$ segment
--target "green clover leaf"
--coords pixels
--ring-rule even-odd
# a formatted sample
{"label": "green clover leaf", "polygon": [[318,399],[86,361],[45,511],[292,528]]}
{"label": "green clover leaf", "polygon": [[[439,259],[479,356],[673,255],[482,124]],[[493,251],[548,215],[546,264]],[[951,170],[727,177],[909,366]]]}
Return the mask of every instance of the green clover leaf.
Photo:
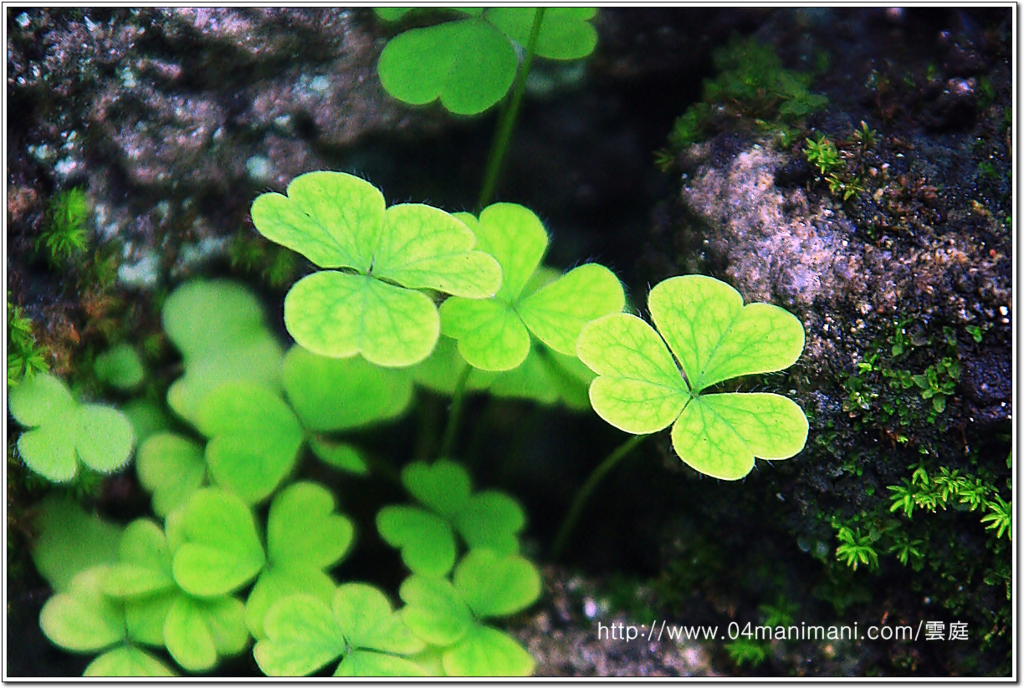
{"label": "green clover leaf", "polygon": [[190,495],[202,486],[206,478],[206,465],[203,448],[189,439],[173,433],[161,432],[150,436],[140,445],[136,459],[136,470],[141,485],[153,495],[152,504],[153,510],[158,516],[165,517],[172,511],[186,502]]}
{"label": "green clover leaf", "polygon": [[19,436],[17,446],[21,458],[30,469],[53,482],[67,482],[74,478],[78,470],[78,460],[100,473],[113,473],[125,465],[129,459],[135,443],[135,433],[128,419],[115,409],[101,405],[82,405],[75,400],[63,382],[49,374],[39,373],[28,377],[19,385],[9,390],[9,408],[13,417],[23,426],[33,428]]}
{"label": "green clover leaf", "polygon": [[393,505],[382,508],[378,513],[376,520],[377,529],[381,536],[389,545],[400,548],[403,561],[410,570],[429,576],[444,576],[455,564],[456,554],[455,538],[448,523],[433,513],[414,507]]}
{"label": "green clover leaf", "polygon": [[[597,45],[597,32],[590,22],[596,14],[596,8],[572,7],[547,7],[545,11],[537,41],[536,54],[544,58],[559,60],[573,60],[583,58],[591,54]],[[522,46],[527,46],[536,8],[526,7],[497,7],[488,9],[484,15],[489,22]]]}
{"label": "green clover leaf", "polygon": [[55,592],[65,592],[77,574],[97,565],[115,563],[118,557],[118,548],[123,530],[121,526],[104,521],[96,515],[86,513],[78,503],[69,497],[50,494],[37,506],[38,516],[33,523],[38,534],[31,553],[36,568]]}
{"label": "green clover leaf", "polygon": [[[262,671],[269,676],[303,676],[313,672],[341,656],[345,656],[335,674],[379,673],[422,674],[421,670],[409,661],[395,663],[364,654],[385,654],[393,658],[420,652],[424,647],[423,642],[413,635],[393,610],[386,596],[376,588],[362,583],[348,583],[340,586],[334,593],[330,606],[317,597],[301,594],[287,596],[276,602],[269,610],[264,619],[265,638],[258,641],[254,649],[254,656]],[[342,668],[351,657],[353,662]]]}
{"label": "green clover leaf", "polygon": [[475,230],[479,247],[498,259],[504,277],[501,289],[490,299],[449,298],[441,307],[442,333],[458,340],[460,354],[475,368],[493,371],[516,369],[527,358],[531,347],[531,334],[553,350],[565,355],[574,355],[579,332],[586,323],[598,317],[623,310],[624,294],[618,279],[606,268],[597,264],[585,264],[550,282],[542,272],[543,280],[532,280],[547,249],[548,236],[540,220],[529,210],[516,204],[498,203],[483,209],[478,221],[463,214],[459,216]]}
{"label": "green clover leaf", "polygon": [[248,503],[255,504],[268,497],[293,468],[304,438],[301,426],[288,405],[279,397],[263,385],[246,381],[231,381],[220,385],[205,397],[198,411],[196,421],[200,431],[211,439],[204,450],[209,471],[216,483],[234,492]]}
{"label": "green clover leaf", "polygon": [[267,563],[246,603],[246,623],[255,638],[263,637],[263,619],[268,609],[278,600],[291,593],[310,593],[329,603],[335,591],[335,582],[323,571],[340,561],[352,544],[354,529],[351,521],[345,517],[334,513],[334,498],[328,490],[317,484],[309,482],[297,482],[284,489],[272,502],[267,523]]}
{"label": "green clover leaf", "polygon": [[99,379],[120,390],[130,391],[138,387],[145,377],[145,370],[138,354],[134,348],[126,344],[119,344],[96,357],[94,364],[94,371]]}
{"label": "green clover leaf", "polygon": [[237,655],[247,646],[249,637],[243,619],[243,606],[240,600],[224,595],[199,599],[191,596],[178,586],[173,577],[173,559],[167,539],[159,526],[148,520],[140,519],[128,525],[121,540],[119,562],[108,569],[102,585],[104,593],[111,598],[122,600],[128,637],[140,643],[165,647],[177,663],[187,670],[196,672],[208,670],[215,666],[220,656]]}
{"label": "green clover leaf", "polygon": [[535,662],[517,643],[506,635],[481,623],[483,618],[507,616],[523,610],[537,600],[541,591],[540,575],[532,564],[517,555],[500,555],[489,549],[473,549],[466,555],[455,570],[454,585],[446,579],[414,575],[404,581],[399,593],[406,605],[400,613],[406,626],[427,643],[443,648],[441,661],[447,675],[529,675]]}
{"label": "green clover leaf", "polygon": [[154,657],[134,646],[132,642],[139,641],[126,624],[124,605],[119,601],[106,597],[103,592],[103,583],[107,574],[107,565],[98,565],[81,572],[73,579],[65,592],[54,595],[44,605],[40,613],[40,627],[49,640],[57,645],[74,652],[90,652],[111,649],[91,662],[84,672],[84,676],[170,676],[175,674]]}
{"label": "green clover leaf", "polygon": [[412,399],[412,381],[407,372],[399,369],[382,369],[359,357],[340,359],[320,356],[295,345],[285,356],[282,372],[283,383],[289,400],[304,428],[318,432],[347,430],[398,417],[407,409]]}
{"label": "green clover leaf", "polygon": [[[442,8],[470,16],[428,27],[411,29],[395,37],[386,45],[378,63],[378,73],[385,90],[395,98],[413,105],[423,105],[438,100],[450,112],[462,115],[473,115],[483,112],[503,99],[512,85],[519,67],[515,43],[523,50],[528,44],[537,8]],[[596,47],[597,34],[590,21],[597,11],[592,8],[545,8],[535,49],[536,56],[560,60],[572,60],[588,56]],[[377,8],[377,15],[387,21],[399,21],[409,10],[405,8]]]}
{"label": "green clover leaf", "polygon": [[77,574],[71,582],[66,592],[52,596],[43,607],[40,614],[40,626],[44,634],[55,644],[74,652],[89,652],[102,650],[127,638],[123,606],[120,602],[108,598],[103,594],[102,585],[107,572],[107,565],[98,565]]}
{"label": "green clover leaf", "polygon": [[377,526],[382,538],[392,546],[400,548],[403,561],[413,573],[435,577],[444,576],[455,564],[456,550],[455,532],[459,533],[470,548],[490,548],[502,553],[513,554],[519,551],[518,535],[525,526],[525,516],[519,504],[505,493],[489,490],[473,494],[469,475],[461,466],[448,460],[439,460],[432,465],[414,461],[402,470],[402,482],[413,496],[432,511],[410,506],[386,506],[377,515]]}
{"label": "green clover leaf", "polygon": [[485,111],[503,98],[511,86],[518,68],[518,60],[515,50],[503,33],[492,25],[480,19],[467,19],[407,31],[389,41],[382,52],[378,65],[378,73],[385,90],[395,98],[413,105],[423,105],[438,99],[449,112],[462,115],[473,115]]}
{"label": "green clover leaf", "polygon": [[369,468],[357,448],[347,443],[330,442],[315,436],[309,439],[310,448],[314,454],[325,463],[339,470],[359,475],[365,475],[369,474]]}
{"label": "green clover leaf", "polygon": [[173,671],[157,659],[140,649],[130,646],[122,646],[113,649],[93,660],[85,669],[82,676],[91,677],[164,677],[177,676]]}
{"label": "green clover leaf", "polygon": [[163,627],[164,640],[169,653],[181,666],[191,671],[205,671],[215,666],[219,657],[236,655],[247,647],[249,637],[244,622],[244,607],[240,600],[227,596],[221,596],[210,599],[201,599],[179,594],[168,609]]}
{"label": "green clover leaf", "polygon": [[386,367],[404,367],[425,359],[433,349],[439,333],[439,318],[432,299],[418,290],[429,289],[471,298],[492,296],[501,283],[501,271],[496,261],[484,252],[473,250],[476,239],[465,224],[441,210],[420,204],[402,204],[385,209],[385,200],[376,187],[350,174],[317,171],[299,176],[288,185],[287,195],[264,193],[253,202],[252,217],[257,230],[268,239],[301,253],[321,268],[355,271],[324,270],[305,277],[293,286],[285,300],[285,326],[300,345],[315,353],[341,359],[360,354],[370,362]]}
{"label": "green clover leaf", "polygon": [[168,404],[175,413],[194,424],[199,407],[206,395],[223,382],[235,380],[248,380],[264,383],[274,390],[279,389],[280,364],[283,351],[276,338],[266,327],[264,311],[257,297],[242,285],[226,280],[194,280],[180,286],[167,298],[162,311],[163,327],[169,338],[183,355],[186,373],[168,389]]}
{"label": "green clover leaf", "polygon": [[653,433],[674,423],[671,435],[675,451],[683,461],[702,473],[729,481],[744,477],[752,469],[755,457],[772,460],[786,459],[801,451],[806,441],[808,423],[800,407],[785,397],[764,393],[700,394],[709,386],[736,376],[782,370],[795,362],[803,348],[804,332],[799,320],[781,308],[766,304],[743,304],[741,295],[727,284],[705,276],[687,276],[668,279],[653,288],[647,301],[658,332],[637,317],[618,313],[595,320],[583,329],[577,347],[580,359],[599,375],[590,386],[590,400],[596,412],[612,425],[634,434]]}
{"label": "green clover leaf", "polygon": [[173,575],[177,584],[189,594],[199,597],[216,597],[238,590],[257,576],[262,569],[265,561],[264,551],[259,539],[252,513],[245,503],[234,494],[219,488],[202,488],[192,495],[188,502],[169,516],[166,525],[168,542],[173,553]]}
{"label": "green clover leaf", "polygon": [[119,547],[119,562],[110,566],[103,584],[103,591],[108,595],[119,598],[124,598],[155,594],[174,588],[175,584],[173,576],[171,555],[162,529],[154,522],[144,519],[139,519],[129,524],[123,533]]}

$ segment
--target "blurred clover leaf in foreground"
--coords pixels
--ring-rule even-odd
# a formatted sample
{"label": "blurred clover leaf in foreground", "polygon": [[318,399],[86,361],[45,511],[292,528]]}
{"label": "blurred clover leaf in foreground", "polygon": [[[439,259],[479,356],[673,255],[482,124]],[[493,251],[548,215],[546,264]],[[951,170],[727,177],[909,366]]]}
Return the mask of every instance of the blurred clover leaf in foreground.
{"label": "blurred clover leaf in foreground", "polygon": [[289,474],[297,461],[305,436],[299,421],[284,400],[264,385],[247,381],[225,382],[205,396],[195,419],[200,432],[210,439],[206,446],[205,457],[209,473],[217,484],[232,491],[250,505],[266,499]]}
{"label": "blurred clover leaf in foreground", "polygon": [[533,672],[534,660],[517,642],[499,630],[483,625],[481,619],[512,615],[530,606],[541,595],[541,580],[536,568],[527,560],[515,554],[499,554],[487,548],[471,550],[456,567],[452,582],[442,578],[414,574],[401,585],[400,595],[407,606],[400,611],[405,624],[418,636],[430,644],[443,648],[442,663],[445,673],[450,676],[525,676]]}
{"label": "blurred clover leaf in foreground", "polygon": [[782,370],[796,362],[804,346],[804,329],[797,318],[780,307],[759,303],[743,305],[742,296],[727,284],[706,276],[684,276],[664,280],[651,290],[647,303],[657,331],[641,319],[627,314],[615,314],[592,321],[582,330],[577,347],[578,357],[599,375],[590,386],[590,398],[595,411],[609,423],[631,434],[648,434],[672,425],[671,437],[675,451],[683,461],[701,473],[727,480],[739,479],[751,471],[755,457],[772,460],[787,459],[804,449],[809,423],[799,406],[787,398],[767,393],[702,394],[709,386],[738,376]]}
{"label": "blurred clover leaf in foreground", "polygon": [[[438,100],[449,112],[462,115],[477,115],[502,100],[508,92],[520,67],[516,44],[521,50],[528,46],[536,9],[528,7],[496,7],[492,8],[438,8],[461,16],[456,20],[405,31],[389,41],[382,52],[378,65],[378,72],[385,91],[399,100],[414,105],[422,105]],[[557,60],[571,60],[587,57],[596,47],[597,33],[590,21],[597,12],[592,8],[552,8],[546,8],[540,27],[535,48],[536,56]],[[378,8],[377,15],[387,21],[400,21],[410,10],[405,8]]]}
{"label": "blurred clover leaf in foreground", "polygon": [[123,529],[120,525],[108,522],[93,514],[88,513],[70,497],[50,493],[37,507],[38,513],[33,527],[38,534],[31,552],[32,558],[39,572],[47,581],[55,592],[65,592],[76,575],[94,566],[113,563],[117,560],[118,546]]}
{"label": "blurred clover leaf in foreground", "polygon": [[413,462],[403,469],[401,479],[407,489],[425,508],[403,505],[385,506],[377,515],[377,527],[383,539],[391,545],[401,549],[403,562],[415,573],[434,577],[443,576],[450,571],[456,560],[456,530],[471,548],[489,548],[501,554],[515,554],[519,552],[518,534],[525,527],[525,515],[519,504],[504,492],[489,490],[473,493],[469,475],[461,466],[448,460],[440,460],[431,465],[424,462]]}
{"label": "blurred clover leaf in foreground", "polygon": [[108,565],[96,565],[79,573],[70,583],[66,591],[52,596],[40,611],[40,626],[46,637],[55,644],[73,652],[84,653],[106,651],[86,667],[84,676],[171,676],[176,674],[156,658],[136,645],[145,642],[138,639],[126,620],[124,604],[104,595],[102,588],[108,569]]}
{"label": "blurred clover leaf in foreground", "polygon": [[492,371],[504,371],[516,368],[526,360],[531,348],[531,334],[554,351],[573,357],[579,332],[586,323],[603,315],[621,311],[624,304],[624,293],[620,282],[610,270],[598,264],[584,264],[552,280],[549,272],[537,270],[548,246],[549,238],[541,222],[533,212],[517,204],[499,203],[485,208],[478,219],[468,214],[456,215],[472,228],[478,238],[478,247],[496,258],[502,269],[503,281],[497,293],[489,299],[469,299],[453,297],[441,305],[442,332],[458,340],[459,353],[475,368]]}
{"label": "blurred clover leaf in foreground", "polygon": [[284,308],[285,327],[300,345],[315,353],[343,359],[360,353],[371,363],[389,367],[404,367],[425,359],[435,347],[440,328],[439,317],[432,298],[418,290],[427,289],[476,299],[494,295],[501,283],[501,268],[493,258],[473,248],[476,241],[472,231],[461,221],[439,209],[420,204],[399,204],[386,209],[384,197],[376,187],[360,178],[343,173],[315,172],[298,176],[288,185],[287,194],[265,193],[255,199],[251,212],[256,229],[268,239],[302,254],[322,269],[297,282],[286,296]]}
{"label": "blurred clover leaf in foreground", "polygon": [[384,593],[366,583],[345,583],[334,591],[329,602],[304,594],[293,594],[280,599],[269,609],[263,621],[266,638],[259,640],[254,649],[254,656],[262,671],[268,676],[301,676],[308,675],[341,657],[334,676],[424,676],[425,670],[404,656],[421,651],[426,645],[410,631],[395,612]]}
{"label": "blurred clover leaf in foreground", "polygon": [[140,445],[136,458],[136,470],[140,484],[152,494],[152,505],[154,513],[161,517],[165,517],[176,508],[185,503],[192,493],[199,489],[205,482],[207,471],[203,448],[188,438],[169,432],[159,432],[150,436]]}
{"label": "blurred clover leaf in foreground", "polygon": [[282,373],[285,390],[289,400],[304,428],[316,432],[331,432],[355,429],[377,422],[396,418],[406,411],[412,401],[413,393],[412,379],[404,369],[390,369],[374,366],[361,357],[339,359],[317,355],[296,345],[285,356]]}
{"label": "blurred clover leaf in foreground", "polygon": [[168,404],[174,412],[195,425],[201,405],[207,394],[226,381],[248,380],[265,384],[275,391],[279,389],[280,368],[283,351],[275,336],[267,328],[262,304],[249,289],[228,280],[193,280],[175,289],[167,299],[162,310],[163,327],[167,335],[184,357],[185,374],[170,386],[167,396]]}
{"label": "blurred clover leaf in foreground", "polygon": [[111,406],[78,403],[63,382],[50,374],[36,373],[9,390],[9,411],[17,422],[31,430],[22,433],[17,442],[18,452],[27,467],[53,482],[69,482],[77,475],[79,461],[99,473],[114,473],[129,461],[135,442],[135,433],[127,418]]}

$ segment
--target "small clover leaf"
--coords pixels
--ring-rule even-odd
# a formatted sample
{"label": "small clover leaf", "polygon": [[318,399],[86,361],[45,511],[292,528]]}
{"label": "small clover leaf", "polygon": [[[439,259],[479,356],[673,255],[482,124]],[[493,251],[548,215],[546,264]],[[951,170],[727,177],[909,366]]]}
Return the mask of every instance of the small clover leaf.
{"label": "small clover leaf", "polygon": [[72,580],[66,592],[51,597],[42,608],[40,615],[40,625],[45,635],[55,644],[74,652],[88,652],[99,651],[127,638],[123,606],[120,602],[107,598],[103,593],[102,584],[107,572],[107,565],[98,565],[80,573]]}
{"label": "small clover leaf", "polygon": [[38,506],[38,516],[34,524],[38,535],[31,553],[36,568],[56,592],[65,592],[76,575],[97,565],[114,563],[118,557],[118,548],[123,529],[118,525],[106,522],[94,514],[87,514],[78,503],[68,497],[49,495]]}
{"label": "small clover leaf", "polygon": [[407,409],[412,399],[413,383],[407,372],[399,369],[383,369],[371,364],[361,357],[338,359],[320,356],[295,345],[285,356],[282,372],[283,383],[289,400],[304,427],[317,432],[346,430],[398,417]]}
{"label": "small clover leaf", "polygon": [[309,441],[310,448],[317,457],[327,464],[339,470],[359,475],[365,475],[369,474],[369,468],[360,454],[359,450],[350,444],[330,442],[314,436]]}
{"label": "small clover leaf", "polygon": [[145,376],[145,370],[138,354],[134,348],[126,344],[120,344],[96,357],[94,364],[94,369],[98,378],[117,389],[129,391],[139,387]]}
{"label": "small clover leaf", "polygon": [[467,19],[407,31],[389,41],[382,52],[378,65],[378,72],[385,90],[394,97],[411,105],[423,105],[438,99],[449,112],[462,115],[473,115],[485,111],[503,98],[511,86],[517,72],[518,62],[515,50],[503,33],[492,25],[480,19]]}
{"label": "small clover leaf", "polygon": [[[586,57],[592,53],[597,44],[597,32],[590,22],[596,14],[596,8],[574,7],[549,7],[545,9],[536,47],[536,55],[545,58],[559,60],[573,60]],[[537,8],[525,7],[497,7],[486,10],[485,19],[522,46],[527,46]]]}
{"label": "small clover leaf", "polygon": [[135,441],[135,433],[128,419],[115,409],[101,405],[80,405],[73,397],[62,381],[48,374],[39,373],[29,377],[9,391],[9,406],[11,414],[21,425],[33,428],[19,436],[17,446],[24,463],[33,471],[53,482],[67,482],[74,478],[78,470],[78,460],[100,473],[112,473],[124,466],[130,457]]}
{"label": "small clover leaf", "polygon": [[252,217],[257,230],[266,237],[306,256],[322,269],[344,268],[355,273],[326,270],[307,276],[294,285],[285,300],[285,326],[300,345],[315,353],[342,359],[361,353],[369,362],[388,367],[405,367],[426,358],[434,347],[439,333],[439,316],[432,300],[418,289],[429,289],[471,298],[492,296],[501,283],[501,271],[496,261],[483,252],[474,250],[475,236],[465,224],[441,210],[420,204],[401,204],[386,209],[383,197],[374,186],[350,174],[316,171],[299,176],[288,185],[287,195],[264,193],[253,202]]}
{"label": "small clover leaf", "polygon": [[402,560],[411,571],[428,576],[442,576],[452,569],[456,559],[455,538],[448,523],[436,515],[416,507],[391,505],[383,508],[378,512],[376,521],[377,529],[381,536],[388,544],[401,549]]}
{"label": "small clover leaf", "polygon": [[329,603],[336,584],[322,571],[337,563],[350,548],[354,534],[353,524],[345,517],[334,513],[334,499],[330,492],[320,485],[309,482],[298,482],[283,490],[271,504],[267,525],[267,563],[246,604],[246,621],[251,632],[258,638],[263,636],[263,619],[267,610],[278,600],[288,594],[301,592],[312,593]]}
{"label": "small clover leaf", "polygon": [[387,506],[378,513],[377,522],[378,531],[386,542],[401,549],[403,561],[415,574],[437,577],[445,575],[455,563],[456,550],[455,531],[459,533],[470,548],[487,547],[503,553],[516,554],[519,549],[518,535],[525,525],[525,516],[517,501],[498,491],[483,491],[472,495],[470,477],[460,465],[447,460],[440,460],[431,465],[415,461],[402,470],[402,482],[410,493],[433,512],[410,506]]}
{"label": "small clover leaf", "polygon": [[305,676],[344,655],[343,660],[336,671],[336,675],[346,674],[394,672],[401,674],[423,674],[411,661],[393,662],[376,657],[383,654],[395,659],[422,651],[424,645],[402,622],[383,593],[370,585],[359,583],[346,583],[334,592],[330,607],[320,599],[309,595],[297,594],[284,597],[273,605],[264,618],[265,639],[258,641],[254,649],[254,656],[262,671],[269,676]]}
{"label": "small clover leaf", "polygon": [[191,671],[205,671],[215,666],[219,657],[236,655],[246,648],[249,638],[244,622],[244,607],[240,600],[227,596],[221,596],[208,599],[202,599],[179,594],[174,600],[167,613],[163,628],[164,640],[169,653],[183,667]]}
{"label": "small clover leaf", "polygon": [[159,516],[164,517],[176,508],[186,502],[190,495],[202,486],[206,478],[206,465],[203,448],[190,440],[173,433],[161,432],[148,437],[139,448],[136,460],[136,470],[141,485],[153,495],[153,511]]}
{"label": "small clover leaf", "polygon": [[155,658],[131,644],[137,640],[126,623],[124,606],[121,602],[105,596],[102,589],[107,572],[107,565],[97,565],[81,572],[73,579],[65,592],[52,596],[40,611],[40,626],[43,632],[54,644],[75,652],[91,652],[111,649],[94,660],[85,670],[84,676],[170,676],[175,674]]}
{"label": "small clover leaf", "polygon": [[173,671],[157,659],[140,649],[130,646],[122,646],[111,650],[93,660],[85,669],[82,676],[91,677],[164,677],[177,676]]}
{"label": "small clover leaf", "polygon": [[103,591],[112,597],[123,598],[154,594],[174,588],[175,584],[173,576],[171,555],[163,532],[160,527],[153,522],[145,519],[139,519],[128,525],[123,533],[119,548],[119,562],[110,567],[103,583]]}
{"label": "small clover leaf", "polygon": [[210,439],[205,454],[210,473],[217,484],[229,489],[252,505],[268,497],[293,468],[304,438],[298,419],[283,400],[263,385],[245,381],[225,382],[206,396],[198,410],[196,421],[200,431]]}
{"label": "small clover leaf", "polygon": [[[427,27],[411,29],[393,38],[382,51],[377,70],[383,86],[394,98],[413,105],[422,105],[438,100],[450,112],[462,115],[473,115],[483,112],[503,99],[512,85],[519,67],[515,43],[523,50],[528,45],[537,8],[446,8],[472,17]],[[585,57],[593,51],[597,40],[596,30],[589,22],[597,12],[592,8],[547,8],[542,18],[534,54],[548,59],[571,60]],[[398,21],[410,10],[404,8],[379,8],[376,15],[388,21]]]}
{"label": "small clover leaf", "polygon": [[404,582],[399,592],[406,605],[401,611],[402,619],[415,634],[428,643],[443,648],[441,661],[447,675],[526,675],[532,672],[534,661],[515,641],[497,630],[485,626],[479,621],[485,618],[507,616],[526,608],[539,597],[541,590],[540,576],[531,563],[516,555],[500,555],[488,549],[474,549],[469,552],[455,570],[454,585],[446,579],[413,575]]}
{"label": "small clover leaf", "polygon": [[455,587],[477,617],[483,618],[508,616],[527,608],[539,598],[541,591],[541,581],[540,576],[533,564],[521,556],[497,553],[487,548],[472,549],[457,566],[453,578]]}
{"label": "small clover leaf", "polygon": [[225,381],[246,380],[264,383],[274,390],[279,389],[280,368],[283,351],[273,334],[267,329],[263,309],[257,298],[244,286],[225,280],[195,280],[179,286],[167,299],[162,310],[163,327],[169,338],[182,353],[186,373],[168,389],[168,404],[178,415],[194,424],[198,408],[208,393]]}
{"label": "small clover leaf", "polygon": [[460,642],[444,653],[443,662],[445,673],[449,676],[529,676],[534,671],[535,661],[516,641],[503,632],[484,625],[476,625],[470,629]]}
{"label": "small clover leaf", "polygon": [[400,596],[407,605],[400,612],[405,623],[415,634],[428,643],[437,646],[448,646],[460,640],[475,622],[472,611],[452,585],[447,579],[416,575],[414,574],[404,581],[400,590]]}
{"label": "small clover leaf", "polygon": [[255,578],[262,569],[265,561],[264,551],[258,537],[252,513],[243,501],[233,494],[218,488],[203,488],[192,495],[188,502],[167,518],[167,536],[173,555],[173,573],[176,583],[189,594],[199,597],[216,597],[238,590]]}
{"label": "small clover leaf", "polygon": [[634,315],[616,314],[595,320],[583,329],[577,347],[579,358],[598,374],[590,386],[590,399],[596,412],[612,425],[634,434],[651,433],[672,425],[673,447],[682,460],[700,472],[722,479],[735,480],[744,476],[752,469],[755,457],[772,460],[785,459],[798,453],[805,445],[808,423],[800,407],[785,397],[764,393],[700,394],[709,386],[736,376],[781,370],[795,362],[803,348],[804,334],[802,324],[784,309],[766,304],[743,305],[741,295],[725,283],[703,276],[688,276],[668,279],[653,288],[647,301],[658,332]]}
{"label": "small clover leaf", "polygon": [[574,355],[579,332],[586,323],[600,316],[623,310],[624,294],[618,279],[606,268],[597,264],[585,264],[552,281],[531,281],[547,248],[548,236],[539,219],[529,210],[516,204],[498,203],[485,208],[477,221],[461,216],[476,232],[479,247],[494,256],[501,266],[504,277],[503,286],[494,297],[485,300],[451,297],[440,308],[443,333],[458,340],[460,353],[470,365],[480,369],[498,371],[514,369],[526,359],[531,347],[531,334],[552,349],[566,355]]}

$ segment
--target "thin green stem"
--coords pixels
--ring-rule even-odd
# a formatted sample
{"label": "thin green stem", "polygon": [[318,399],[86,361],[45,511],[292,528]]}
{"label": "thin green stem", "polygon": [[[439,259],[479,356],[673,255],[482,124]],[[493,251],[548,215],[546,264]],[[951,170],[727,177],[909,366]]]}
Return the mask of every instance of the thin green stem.
{"label": "thin green stem", "polygon": [[440,457],[451,459],[459,424],[467,382],[473,368],[467,365],[461,373],[456,384],[441,447]]}
{"label": "thin green stem", "polygon": [[570,536],[591,493],[604,476],[609,472],[641,442],[649,435],[638,435],[631,438],[618,447],[597,466],[577,493],[564,519],[552,546],[550,559],[557,560],[560,556]]}
{"label": "thin green stem", "polygon": [[510,141],[519,110],[527,78],[535,52],[545,8],[536,8],[523,62],[514,80],[511,97],[499,120],[498,127],[488,160],[484,182],[478,204],[477,213],[489,204],[494,196],[500,174],[505,152]]}

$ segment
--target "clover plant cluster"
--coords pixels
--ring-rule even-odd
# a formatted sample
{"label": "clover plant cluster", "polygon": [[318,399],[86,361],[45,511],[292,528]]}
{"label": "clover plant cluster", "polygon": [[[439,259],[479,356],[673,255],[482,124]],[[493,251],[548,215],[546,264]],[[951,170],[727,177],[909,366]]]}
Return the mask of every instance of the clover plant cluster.
{"label": "clover plant cluster", "polygon": [[[412,502],[381,507],[374,522],[380,538],[397,550],[408,575],[393,598],[372,583],[336,580],[336,568],[355,549],[357,529],[325,485],[304,479],[303,463],[314,458],[343,475],[381,475],[383,465],[354,443],[352,431],[394,422],[408,412],[421,388],[453,396],[450,431],[463,393],[485,393],[594,410],[613,426],[641,436],[669,427],[677,455],[698,472],[730,481],[747,475],[757,458],[776,460],[791,457],[804,447],[808,422],[797,405],[779,394],[714,391],[723,380],[786,368],[798,358],[805,339],[800,321],[777,306],[744,303],[736,290],[710,277],[688,276],[669,279],[652,288],[647,305],[656,329],[626,309],[623,286],[609,269],[590,262],[563,274],[542,264],[550,238],[537,215],[516,203],[495,203],[475,214],[453,213],[422,204],[387,205],[380,190],[344,172],[313,172],[293,179],[285,194],[266,193],[254,200],[251,217],[259,234],[308,258],[317,269],[293,285],[284,300],[284,325],[297,344],[286,349],[268,326],[262,306],[248,289],[227,280],[197,280],[181,285],[163,302],[163,329],[182,356],[182,374],[166,391],[168,415],[148,401],[135,401],[119,411],[77,401],[61,381],[43,372],[28,377],[10,392],[10,411],[26,429],[17,444],[25,465],[54,482],[70,481],[80,462],[105,474],[123,469],[133,453],[139,484],[152,495],[152,514],[119,528],[58,499],[46,502],[34,558],[55,591],[39,618],[46,637],[70,651],[98,653],[86,675],[156,675],[204,672],[250,648],[257,664],[269,676],[305,675],[333,668],[334,675],[526,675],[535,661],[496,623],[533,605],[542,592],[540,574],[519,547],[527,517],[516,500],[498,490],[473,490],[470,476],[444,447],[434,462],[409,462],[399,474]],[[125,344],[97,358],[96,376],[120,391],[134,390],[148,376],[135,350]],[[567,535],[580,508],[576,504],[563,530]]]}

